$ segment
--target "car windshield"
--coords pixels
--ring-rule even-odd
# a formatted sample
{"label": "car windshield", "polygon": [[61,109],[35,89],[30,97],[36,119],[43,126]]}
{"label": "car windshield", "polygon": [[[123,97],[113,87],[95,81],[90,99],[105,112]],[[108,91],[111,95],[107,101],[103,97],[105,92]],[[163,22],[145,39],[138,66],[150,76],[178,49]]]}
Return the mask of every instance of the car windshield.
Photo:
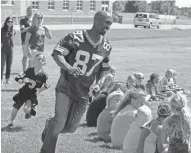
{"label": "car windshield", "polygon": [[147,18],[147,14],[136,14],[136,17],[143,18]]}

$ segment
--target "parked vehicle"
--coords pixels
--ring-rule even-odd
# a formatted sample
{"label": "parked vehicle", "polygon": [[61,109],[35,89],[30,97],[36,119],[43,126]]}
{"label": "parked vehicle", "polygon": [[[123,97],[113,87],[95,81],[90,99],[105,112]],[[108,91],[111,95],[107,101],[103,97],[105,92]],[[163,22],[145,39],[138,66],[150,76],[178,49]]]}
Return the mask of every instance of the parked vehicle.
{"label": "parked vehicle", "polygon": [[161,23],[159,19],[156,14],[152,13],[149,13],[139,12],[137,13],[136,14],[134,18],[134,26],[135,28],[139,26],[143,26],[145,28],[157,27],[159,30]]}

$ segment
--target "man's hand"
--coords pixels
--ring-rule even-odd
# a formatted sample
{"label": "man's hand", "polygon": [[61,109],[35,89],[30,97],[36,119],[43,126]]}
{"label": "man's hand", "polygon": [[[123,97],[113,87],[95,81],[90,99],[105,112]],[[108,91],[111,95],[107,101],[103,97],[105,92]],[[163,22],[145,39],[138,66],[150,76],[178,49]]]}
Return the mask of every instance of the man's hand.
{"label": "man's hand", "polygon": [[94,91],[97,92],[101,89],[100,88],[98,84],[96,84],[93,88]]}
{"label": "man's hand", "polygon": [[74,67],[70,66],[68,69],[68,72],[72,75],[76,77],[80,76],[78,75],[83,75],[83,74],[82,70],[78,67]]}
{"label": "man's hand", "polygon": [[23,83],[28,83],[29,82],[29,78],[24,78],[23,81]]}

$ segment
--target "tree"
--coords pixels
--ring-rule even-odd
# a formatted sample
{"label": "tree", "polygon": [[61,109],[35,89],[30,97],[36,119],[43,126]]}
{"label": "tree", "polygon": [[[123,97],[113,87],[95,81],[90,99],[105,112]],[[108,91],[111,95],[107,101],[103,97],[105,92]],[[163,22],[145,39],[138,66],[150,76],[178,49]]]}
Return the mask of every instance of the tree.
{"label": "tree", "polygon": [[113,11],[116,12],[123,12],[125,8],[124,7],[124,2],[122,1],[115,1],[113,4]]}
{"label": "tree", "polygon": [[174,11],[175,7],[175,2],[174,0],[172,1],[161,1],[157,0],[159,1],[154,1],[151,3],[152,11],[152,12],[156,11],[161,14],[168,14],[170,15],[175,14],[175,9]]}
{"label": "tree", "polygon": [[135,5],[136,1],[128,1],[125,5],[125,12],[127,12],[134,13],[138,11],[136,6]]}
{"label": "tree", "polygon": [[147,2],[145,1],[135,1],[135,4],[134,4],[139,12],[147,12]]}
{"label": "tree", "polygon": [[163,14],[173,15],[174,14],[175,2],[176,1],[163,1],[161,4],[160,9],[160,13]]}
{"label": "tree", "polygon": [[152,1],[151,4],[151,9],[153,13],[159,13],[160,12],[161,2],[162,1]]}

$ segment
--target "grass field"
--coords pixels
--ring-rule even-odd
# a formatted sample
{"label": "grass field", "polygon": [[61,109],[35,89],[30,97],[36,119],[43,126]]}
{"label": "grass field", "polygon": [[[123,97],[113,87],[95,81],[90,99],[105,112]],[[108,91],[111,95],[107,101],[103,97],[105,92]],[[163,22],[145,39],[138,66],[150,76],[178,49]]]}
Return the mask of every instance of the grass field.
{"label": "grass field", "polygon": [[[145,75],[145,82],[148,80],[149,76],[152,72],[156,72],[163,76],[167,68],[172,68],[177,70],[177,81],[179,85],[188,90],[191,90],[191,30],[186,30],[182,31],[174,30],[166,31],[168,30],[142,29],[137,29],[135,30],[112,30],[108,33],[108,37],[113,47],[113,50],[111,54],[111,64],[116,66],[117,69],[116,74],[116,79],[121,80],[125,80],[127,76],[137,71],[142,71]],[[22,110],[19,113],[15,123],[15,127],[10,132],[2,131],[1,136],[1,153],[38,153],[42,144],[40,139],[42,130],[44,126],[44,123],[47,117],[53,115],[54,111],[54,100],[55,102],[54,89],[59,75],[59,71],[58,67],[52,59],[51,54],[56,42],[70,31],[52,31],[53,35],[53,40],[46,42],[45,51],[47,62],[45,69],[49,76],[51,85],[50,89],[42,93],[39,97],[39,104],[37,108],[37,115],[29,120],[24,120],[24,114]],[[86,126],[85,117],[84,117],[78,130],[73,134],[60,135],[57,146],[57,153],[119,153],[122,151],[113,149],[110,143],[105,143],[97,137],[96,128],[87,128]],[[10,112],[12,108],[12,97],[17,91],[20,85],[13,81],[15,77],[22,70],[21,65],[22,53],[20,45],[20,37],[18,32],[15,41],[15,46],[11,80],[12,80],[12,85],[1,87],[1,125],[2,129],[7,123],[10,118]],[[191,103],[188,104],[191,108]]]}

